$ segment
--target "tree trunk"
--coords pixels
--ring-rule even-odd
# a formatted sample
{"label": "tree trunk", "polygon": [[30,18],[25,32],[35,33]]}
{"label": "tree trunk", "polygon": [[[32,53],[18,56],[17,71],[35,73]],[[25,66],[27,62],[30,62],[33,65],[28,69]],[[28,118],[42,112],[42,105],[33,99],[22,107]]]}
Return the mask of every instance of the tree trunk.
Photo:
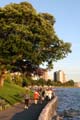
{"label": "tree trunk", "polygon": [[4,83],[4,77],[1,76],[0,81],[0,87],[3,87]]}
{"label": "tree trunk", "polygon": [[5,78],[6,70],[2,70],[0,77],[0,87],[3,87]]}

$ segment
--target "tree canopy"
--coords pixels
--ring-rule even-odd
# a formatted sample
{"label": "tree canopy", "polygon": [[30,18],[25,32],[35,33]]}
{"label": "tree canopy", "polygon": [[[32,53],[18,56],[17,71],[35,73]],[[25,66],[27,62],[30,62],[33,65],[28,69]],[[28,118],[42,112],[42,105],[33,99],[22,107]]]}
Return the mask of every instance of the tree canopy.
{"label": "tree canopy", "polygon": [[[14,3],[12,3],[1,8],[0,9],[0,64],[2,65],[6,65],[6,67],[11,68],[11,66],[15,66],[18,61],[22,61],[23,63],[23,60],[28,61],[33,65],[36,66],[38,66],[45,63],[46,62],[48,66],[52,66],[52,63],[55,61],[65,58],[71,51],[71,44],[60,39],[59,38],[56,33],[54,29],[55,17],[48,13],[38,13],[33,7],[30,3],[26,2],[22,2],[18,4]],[[22,67],[21,65],[20,68]]]}

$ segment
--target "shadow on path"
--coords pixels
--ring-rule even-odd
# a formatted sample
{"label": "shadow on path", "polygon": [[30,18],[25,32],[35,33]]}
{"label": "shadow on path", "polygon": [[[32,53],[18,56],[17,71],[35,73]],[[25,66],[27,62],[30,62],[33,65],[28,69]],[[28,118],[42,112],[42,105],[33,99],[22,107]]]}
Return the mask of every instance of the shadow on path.
{"label": "shadow on path", "polygon": [[42,105],[41,103],[35,104],[34,103],[27,109],[26,109],[23,111],[19,113],[17,113],[13,116],[11,120],[38,120],[39,115],[41,111],[48,102],[46,101],[47,100],[43,101]]}

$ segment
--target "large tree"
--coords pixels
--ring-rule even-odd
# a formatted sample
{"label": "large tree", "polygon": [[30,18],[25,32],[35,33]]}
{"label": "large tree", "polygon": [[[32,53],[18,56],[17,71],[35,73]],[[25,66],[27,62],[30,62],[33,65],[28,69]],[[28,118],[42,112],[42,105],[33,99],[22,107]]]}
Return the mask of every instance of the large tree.
{"label": "large tree", "polygon": [[[24,70],[26,67],[26,71],[29,71],[30,66],[31,67],[33,68],[38,67],[46,62],[49,67],[53,65],[51,64],[55,61],[65,58],[71,51],[71,44],[63,41],[64,40],[59,39],[59,38],[56,34],[55,30],[54,29],[55,18],[51,15],[47,13],[38,13],[33,7],[30,3],[25,2],[21,2],[20,4],[13,3],[13,4],[6,5],[5,7],[0,8],[0,64],[3,65],[4,65],[9,69],[13,68],[13,66],[18,67],[19,65],[20,70]],[[30,70],[32,73],[34,69]],[[27,63],[27,68],[25,64],[25,63]],[[19,64],[22,63],[21,65]]]}

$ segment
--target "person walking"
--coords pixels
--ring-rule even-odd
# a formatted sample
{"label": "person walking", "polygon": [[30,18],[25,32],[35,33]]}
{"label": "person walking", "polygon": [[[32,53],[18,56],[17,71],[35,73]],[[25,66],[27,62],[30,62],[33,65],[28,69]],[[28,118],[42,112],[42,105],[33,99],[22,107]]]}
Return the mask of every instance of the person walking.
{"label": "person walking", "polygon": [[48,91],[48,97],[50,101],[52,98],[52,94],[53,92],[51,88],[49,88]]}
{"label": "person walking", "polygon": [[28,88],[26,91],[25,98],[25,104],[24,108],[27,109],[28,109],[29,105],[30,95]]}
{"label": "person walking", "polygon": [[43,88],[41,92],[41,103],[44,101],[45,97],[45,89]]}
{"label": "person walking", "polygon": [[39,99],[40,95],[38,91],[38,90],[34,92],[34,103],[37,104]]}

